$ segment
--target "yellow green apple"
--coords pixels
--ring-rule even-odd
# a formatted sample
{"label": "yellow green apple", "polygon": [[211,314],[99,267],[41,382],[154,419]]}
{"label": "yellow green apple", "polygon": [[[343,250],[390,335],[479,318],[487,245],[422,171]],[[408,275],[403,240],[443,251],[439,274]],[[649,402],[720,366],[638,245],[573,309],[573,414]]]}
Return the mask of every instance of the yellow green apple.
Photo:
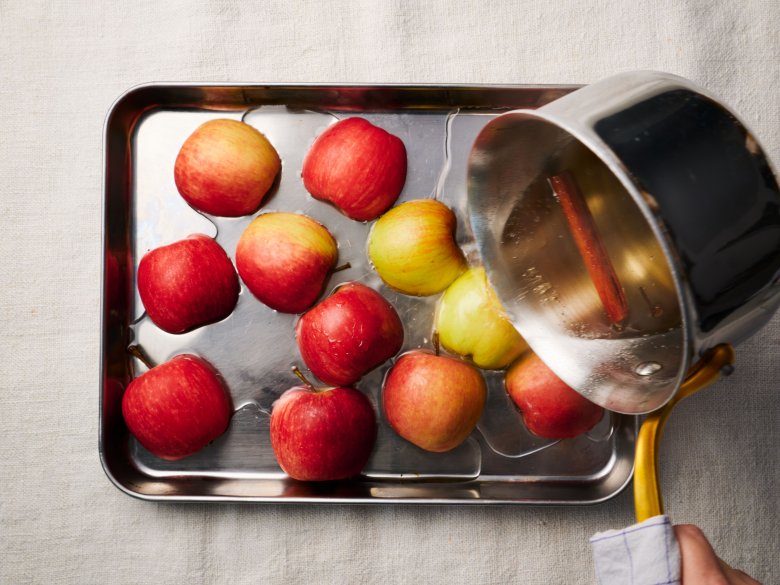
{"label": "yellow green apple", "polygon": [[455,240],[456,220],[454,213],[443,203],[432,199],[421,199],[403,203],[393,208],[378,219],[370,232],[368,244],[368,255],[379,275],[386,284],[402,293],[418,296],[428,296],[444,291],[466,268],[466,261]]}
{"label": "yellow green apple", "polygon": [[475,364],[484,369],[501,369],[509,365],[527,349],[527,345],[508,318],[498,298],[489,283],[483,267],[473,267],[466,271],[449,286],[439,301],[436,312],[435,325],[441,345],[449,351],[465,356],[470,356]]}

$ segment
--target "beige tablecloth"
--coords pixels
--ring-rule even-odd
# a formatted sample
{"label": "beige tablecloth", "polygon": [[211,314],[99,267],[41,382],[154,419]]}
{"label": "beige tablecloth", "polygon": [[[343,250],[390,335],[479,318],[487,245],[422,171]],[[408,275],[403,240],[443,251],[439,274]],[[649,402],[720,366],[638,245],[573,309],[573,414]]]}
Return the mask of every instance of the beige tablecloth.
{"label": "beige tablecloth", "polygon": [[[680,74],[705,86],[739,111],[758,135],[774,161],[780,162],[780,7],[777,1],[662,0],[653,2],[464,0],[315,2],[222,0],[117,2],[0,1],[0,348],[0,583],[118,584],[215,583],[463,583],[586,584],[595,582],[587,539],[592,533],[633,522],[631,490],[600,506],[571,508],[378,506],[166,505],[136,501],[117,490],[105,476],[98,459],[98,318],[101,216],[101,130],[105,112],[120,93],[134,84],[150,81],[586,83],[626,69],[658,69]],[[723,558],[767,583],[780,583],[780,405],[780,318],[739,349],[736,375],[679,407],[668,429],[663,450],[663,482],[668,510],[676,522],[695,522],[706,531]]]}

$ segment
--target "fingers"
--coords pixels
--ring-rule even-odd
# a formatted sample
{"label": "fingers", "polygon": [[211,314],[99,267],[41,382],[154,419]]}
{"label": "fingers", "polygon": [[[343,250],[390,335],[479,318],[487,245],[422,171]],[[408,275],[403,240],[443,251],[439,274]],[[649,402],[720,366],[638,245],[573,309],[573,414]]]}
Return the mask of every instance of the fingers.
{"label": "fingers", "polygon": [[762,585],[757,581],[742,571],[731,567],[726,563],[720,559],[718,559],[725,574],[730,581],[729,582],[735,585]]}
{"label": "fingers", "polygon": [[677,525],[673,527],[680,547],[682,576],[682,584],[687,585],[761,585],[758,581],[754,580],[743,572],[733,569],[718,558],[701,529],[693,525]]}
{"label": "fingers", "polygon": [[701,530],[693,525],[678,525],[674,527],[676,537],[680,546],[682,583],[686,585],[730,585],[729,581],[720,564],[711,546]]}

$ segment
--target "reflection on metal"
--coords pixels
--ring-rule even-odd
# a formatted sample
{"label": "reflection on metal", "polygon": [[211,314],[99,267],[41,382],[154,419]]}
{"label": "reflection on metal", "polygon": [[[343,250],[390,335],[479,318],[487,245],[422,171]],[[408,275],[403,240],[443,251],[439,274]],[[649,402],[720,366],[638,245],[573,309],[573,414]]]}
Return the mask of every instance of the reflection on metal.
{"label": "reflection on metal", "polygon": [[[333,275],[328,288],[356,278],[380,289],[396,307],[405,324],[406,342],[402,351],[430,345],[435,298],[410,298],[384,288],[366,261],[365,242],[370,225],[348,220],[332,207],[309,198],[299,178],[302,158],[317,134],[337,117],[361,115],[403,137],[409,154],[409,171],[402,200],[434,196],[453,208],[458,216],[458,241],[471,263],[479,261],[467,216],[466,163],[473,141],[484,125],[501,112],[521,107],[535,108],[572,91],[564,87],[386,87],[238,85],[232,86],[150,85],[131,90],[114,105],[105,126],[105,170],[104,283],[102,333],[100,455],[107,474],[122,491],[147,500],[184,501],[496,503],[590,503],[606,500],[620,491],[631,478],[636,418],[617,415],[605,418],[595,435],[553,443],[528,434],[503,386],[502,372],[485,373],[490,395],[478,430],[465,444],[446,454],[429,454],[398,438],[380,418],[378,446],[362,477],[346,482],[310,484],[289,480],[277,466],[269,443],[269,411],[278,395],[296,382],[289,369],[299,358],[293,335],[296,317],[273,312],[243,290],[234,314],[220,322],[180,336],[165,334],[148,321],[135,294],[134,274],[140,257],[151,248],[198,231],[213,235],[232,257],[238,237],[251,218],[208,218],[189,208],[177,194],[171,169],[180,144],[199,123],[214,117],[242,118],[268,135],[284,161],[279,186],[261,211],[280,209],[305,212],[329,227],[339,241],[340,262],[350,262],[353,267]],[[158,363],[179,352],[192,351],[211,361],[227,380],[237,409],[227,433],[201,452],[177,462],[160,461],[129,437],[119,409],[123,388],[143,367],[126,352],[129,344],[139,344]],[[381,382],[389,364],[365,376],[357,385],[379,409]]]}
{"label": "reflection on metal", "polygon": [[[478,136],[469,162],[468,197],[470,216],[480,252],[495,291],[529,345],[561,378],[589,399],[615,411],[634,414],[651,412],[666,403],[679,388],[691,362],[702,351],[721,342],[738,343],[767,322],[780,302],[780,291],[770,285],[780,272],[780,190],[760,147],[734,115],[686,80],[661,73],[639,72],[619,75],[572,93],[541,108],[509,112],[490,122]],[[628,300],[629,316],[618,326],[612,326],[546,180],[565,171],[575,175]]]}
{"label": "reflection on metal", "polygon": [[728,375],[731,371],[735,357],[733,348],[727,344],[721,344],[711,350],[696,364],[676,395],[663,407],[646,418],[642,424],[637,440],[636,453],[636,467],[634,481],[635,510],[637,522],[642,522],[647,519],[664,513],[660,484],[659,470],[660,444],[664,426],[675,406],[682,400],[716,381],[722,375]]}

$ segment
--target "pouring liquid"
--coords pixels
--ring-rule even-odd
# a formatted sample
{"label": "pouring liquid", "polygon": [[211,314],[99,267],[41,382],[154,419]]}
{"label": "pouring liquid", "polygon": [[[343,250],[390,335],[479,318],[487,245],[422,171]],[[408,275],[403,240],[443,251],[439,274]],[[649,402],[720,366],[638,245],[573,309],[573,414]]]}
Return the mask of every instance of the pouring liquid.
{"label": "pouring liquid", "polygon": [[[642,409],[654,409],[655,396],[680,376],[684,336],[678,292],[664,251],[648,220],[618,179],[595,154],[571,137],[556,129],[557,135],[548,137],[555,145],[546,159],[537,161],[537,171],[520,190],[501,233],[499,248],[501,272],[495,283],[511,317],[532,348],[570,385],[587,397],[618,411],[630,411],[624,405],[635,398],[620,387],[623,380],[635,389],[638,383],[644,391]],[[627,306],[625,317],[617,323],[608,313],[583,256],[582,244],[578,242],[549,178],[569,173],[579,187],[605,254],[613,266]]]}

